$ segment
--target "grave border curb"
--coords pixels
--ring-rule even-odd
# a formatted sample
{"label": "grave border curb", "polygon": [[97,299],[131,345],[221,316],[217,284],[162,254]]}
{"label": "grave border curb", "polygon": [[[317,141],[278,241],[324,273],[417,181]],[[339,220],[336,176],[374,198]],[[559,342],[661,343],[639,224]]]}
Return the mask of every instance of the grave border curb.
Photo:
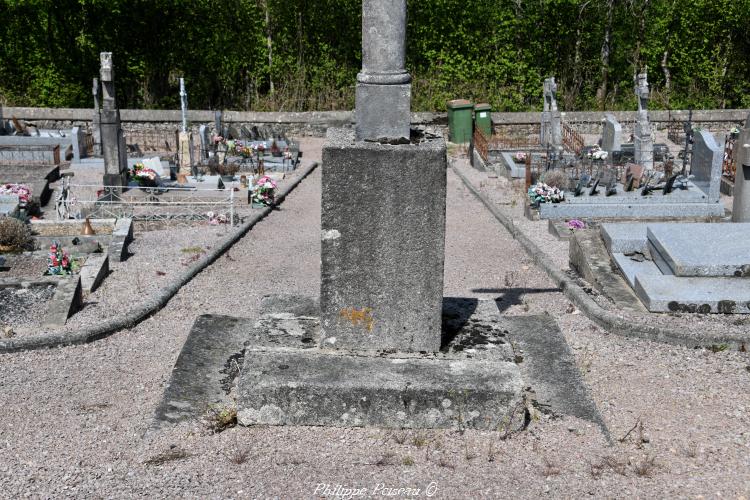
{"label": "grave border curb", "polygon": [[576,283],[554,264],[533,241],[516,226],[514,220],[498,210],[490,200],[486,198],[451,161],[451,168],[469,190],[505,228],[533,260],[560,289],[567,298],[591,320],[612,334],[628,338],[634,338],[694,348],[715,346],[725,344],[734,349],[747,348],[750,338],[739,335],[710,335],[700,336],[683,334],[681,330],[649,325],[633,318],[627,319],[603,308],[598,304]]}
{"label": "grave border curb", "polygon": [[269,214],[305,179],[319,166],[319,162],[315,161],[303,170],[300,176],[289,185],[283,188],[272,205],[261,210],[210,250],[199,260],[152,296],[142,301],[142,305],[103,322],[96,326],[74,332],[60,333],[51,333],[35,336],[0,340],[0,354],[49,348],[84,344],[107,337],[123,329],[133,327],[157,312],[166,305],[176,293],[194,277],[214,262],[244,236],[259,222]]}

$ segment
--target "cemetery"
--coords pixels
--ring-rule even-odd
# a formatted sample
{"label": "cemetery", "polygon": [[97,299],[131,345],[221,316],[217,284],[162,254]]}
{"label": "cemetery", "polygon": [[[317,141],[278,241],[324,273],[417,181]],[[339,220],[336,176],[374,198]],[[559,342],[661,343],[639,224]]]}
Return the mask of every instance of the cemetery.
{"label": "cemetery", "polygon": [[[237,111],[224,107],[221,99],[191,110],[187,92],[204,95],[205,83],[174,70],[160,76],[181,109],[132,109],[132,53],[97,51],[88,108],[10,106],[0,90],[0,380],[0,482],[11,497],[158,496],[324,498],[364,496],[509,497],[748,497],[750,480],[750,354],[750,109],[663,109],[664,68],[633,65],[631,75],[607,75],[627,97],[582,112],[568,95],[571,79],[548,70],[534,79],[533,111],[503,111],[472,91],[443,99],[441,111],[413,112],[429,85],[414,70],[412,8],[405,0],[364,0],[356,5],[359,66],[349,77],[353,111]],[[267,20],[268,66],[273,67],[272,38],[287,27]],[[267,92],[285,96],[287,81]]]}

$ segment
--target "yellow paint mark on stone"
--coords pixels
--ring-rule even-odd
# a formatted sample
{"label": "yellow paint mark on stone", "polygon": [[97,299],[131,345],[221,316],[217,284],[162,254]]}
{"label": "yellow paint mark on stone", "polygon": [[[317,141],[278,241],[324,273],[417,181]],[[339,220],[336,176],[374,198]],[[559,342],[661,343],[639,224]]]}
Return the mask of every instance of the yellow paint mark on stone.
{"label": "yellow paint mark on stone", "polygon": [[351,308],[345,308],[340,311],[340,316],[348,320],[355,326],[363,325],[370,333],[373,329],[375,321],[372,312],[373,312],[372,308],[366,307],[361,309]]}

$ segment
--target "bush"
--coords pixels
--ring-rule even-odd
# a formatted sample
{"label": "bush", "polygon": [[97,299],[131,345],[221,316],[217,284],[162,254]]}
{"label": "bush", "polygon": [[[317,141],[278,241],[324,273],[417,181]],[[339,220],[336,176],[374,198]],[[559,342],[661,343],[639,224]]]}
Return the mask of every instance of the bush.
{"label": "bush", "polygon": [[562,190],[567,190],[569,187],[569,177],[564,171],[560,170],[551,170],[544,174],[543,179],[546,184],[552,187],[556,187]]}
{"label": "bush", "polygon": [[22,250],[30,247],[32,243],[32,235],[31,230],[27,224],[16,218],[12,217],[4,217],[0,219],[0,246],[7,247],[12,251]]}

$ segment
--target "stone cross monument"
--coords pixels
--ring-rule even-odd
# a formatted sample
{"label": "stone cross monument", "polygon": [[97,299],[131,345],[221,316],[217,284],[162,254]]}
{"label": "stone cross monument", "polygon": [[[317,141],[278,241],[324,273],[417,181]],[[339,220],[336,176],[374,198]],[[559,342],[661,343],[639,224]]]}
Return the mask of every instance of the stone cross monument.
{"label": "stone cross monument", "polygon": [[541,142],[542,146],[551,148],[556,151],[562,144],[562,135],[561,114],[558,108],[556,98],[557,85],[553,76],[544,80],[543,89],[543,100],[544,98],[541,128]]}
{"label": "stone cross monument", "polygon": [[647,169],[653,169],[654,165],[654,148],[651,128],[648,117],[648,103],[650,95],[649,87],[647,79],[647,73],[645,72],[637,75],[637,80],[635,88],[635,93],[638,98],[638,111],[634,134],[634,149],[635,163],[642,166]]}
{"label": "stone cross monument", "polygon": [[277,310],[285,319],[273,312],[273,300],[267,303],[268,314],[256,321],[244,354],[244,365],[238,388],[238,422],[242,424],[354,426],[372,425],[395,428],[425,428],[465,426],[482,429],[507,428],[515,408],[522,404],[522,383],[518,366],[505,360],[503,350],[490,350],[478,356],[441,351],[442,325],[447,159],[444,139],[410,132],[408,77],[403,71],[406,2],[402,0],[363,0],[363,66],[357,89],[356,130],[329,129],[323,152],[321,230],[320,324],[308,313],[316,307],[294,299],[290,310],[287,298],[277,298]]}
{"label": "stone cross monument", "polygon": [[410,129],[411,77],[405,68],[406,18],[406,0],[363,0],[362,21],[362,71],[357,75],[356,96],[356,140],[403,139],[409,140]]}
{"label": "stone cross monument", "polygon": [[99,113],[101,142],[105,171],[103,182],[105,186],[111,186],[113,194],[119,194],[127,184],[127,155],[124,137],[121,127],[120,116],[115,97],[114,70],[113,66],[112,53],[103,51],[100,55],[100,73],[102,88],[102,107]]}
{"label": "stone cross monument", "polygon": [[182,127],[181,131],[178,135],[178,146],[179,172],[187,175],[191,175],[191,167],[194,163],[193,158],[193,140],[192,133],[188,130],[187,113],[187,93],[185,87],[184,78],[180,78],[180,91],[181,105]]}
{"label": "stone cross monument", "polygon": [[343,130],[329,130],[323,156],[321,308],[323,347],[363,350],[438,351],[440,344],[444,251],[447,160],[445,142],[439,138],[426,138],[410,143],[410,76],[404,70],[406,22],[406,0],[363,0],[363,67],[357,83],[356,134]]}

